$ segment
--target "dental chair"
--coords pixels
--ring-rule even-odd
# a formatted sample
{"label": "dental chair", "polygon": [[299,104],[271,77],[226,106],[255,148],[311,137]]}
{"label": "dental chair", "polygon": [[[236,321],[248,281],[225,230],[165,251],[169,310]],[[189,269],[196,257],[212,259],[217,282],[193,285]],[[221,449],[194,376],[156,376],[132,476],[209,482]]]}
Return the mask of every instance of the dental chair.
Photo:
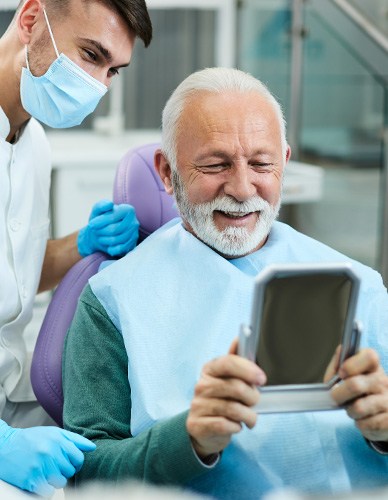
{"label": "dental chair", "polygon": [[[54,293],[45,315],[38,337],[32,360],[31,373],[31,380],[33,389],[38,401],[55,422],[62,427],[63,396],[62,387],[62,354],[65,337],[75,312],[80,294],[90,278],[97,272],[103,262],[112,259],[108,255],[98,252],[84,258],[73,266],[62,279]],[[113,199],[116,204],[128,203],[134,206],[137,217],[140,223],[138,244],[154,231],[168,221],[178,216],[173,198],[166,193],[163,185],[154,168],[154,153],[160,144],[150,144],[132,149],[121,159],[116,172],[113,191]]]}

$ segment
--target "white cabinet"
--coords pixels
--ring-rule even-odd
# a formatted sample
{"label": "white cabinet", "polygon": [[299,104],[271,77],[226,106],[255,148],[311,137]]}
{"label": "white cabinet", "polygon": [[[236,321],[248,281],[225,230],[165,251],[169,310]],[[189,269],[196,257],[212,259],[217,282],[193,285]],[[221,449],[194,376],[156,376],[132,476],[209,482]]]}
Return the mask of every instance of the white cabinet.
{"label": "white cabinet", "polygon": [[19,0],[1,0],[0,8],[0,12],[2,10],[12,10],[16,9],[19,3]]}
{"label": "white cabinet", "polygon": [[130,148],[144,144],[160,142],[160,131],[145,130],[144,131],[130,132],[115,136],[104,136],[95,132],[81,131],[52,132],[48,134],[52,150],[53,175],[51,208],[52,212],[52,230],[54,238],[64,236],[84,226],[87,222],[91,207],[98,201],[104,198],[112,199],[113,184],[116,168],[120,160]]}
{"label": "white cabinet", "polygon": [[53,172],[52,185],[52,232],[54,237],[62,237],[86,225],[92,206],[98,201],[104,199],[112,199],[112,191],[115,169],[113,162],[109,162],[102,168],[96,168],[92,166],[85,167],[85,166],[73,169],[65,169],[55,168]]}

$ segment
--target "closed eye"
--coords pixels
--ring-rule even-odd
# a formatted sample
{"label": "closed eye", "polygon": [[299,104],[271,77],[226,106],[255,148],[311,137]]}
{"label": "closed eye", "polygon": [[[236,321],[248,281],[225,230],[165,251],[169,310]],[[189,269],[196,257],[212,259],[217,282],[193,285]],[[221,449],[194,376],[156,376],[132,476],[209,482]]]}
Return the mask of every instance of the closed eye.
{"label": "closed eye", "polygon": [[250,166],[255,169],[265,171],[269,171],[272,169],[273,165],[272,163],[258,162],[254,162],[256,163],[251,163]]}
{"label": "closed eye", "polygon": [[197,165],[197,169],[203,172],[212,172],[214,173],[219,172],[224,170],[230,166],[228,163],[215,163],[217,164],[201,165]]}

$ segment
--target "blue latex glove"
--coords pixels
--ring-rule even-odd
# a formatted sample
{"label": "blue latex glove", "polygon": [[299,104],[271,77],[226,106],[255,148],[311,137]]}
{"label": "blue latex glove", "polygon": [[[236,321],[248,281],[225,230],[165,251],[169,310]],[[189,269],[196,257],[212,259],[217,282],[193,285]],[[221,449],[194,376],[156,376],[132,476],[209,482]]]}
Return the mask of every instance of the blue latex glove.
{"label": "blue latex glove", "polygon": [[55,427],[36,427],[25,429],[11,428],[5,422],[0,420],[0,479],[17,487],[48,498],[54,494],[56,488],[63,488],[69,478],[79,471],[83,464],[85,451],[92,451],[96,448],[95,444],[80,435]]}
{"label": "blue latex glove", "polygon": [[81,256],[85,257],[97,251],[101,251],[112,256],[122,256],[134,248],[138,238],[138,233],[139,223],[136,217],[134,208],[130,205],[126,204],[115,205],[110,200],[102,200],[94,205],[90,216],[88,225],[79,231],[77,242],[78,250]]}

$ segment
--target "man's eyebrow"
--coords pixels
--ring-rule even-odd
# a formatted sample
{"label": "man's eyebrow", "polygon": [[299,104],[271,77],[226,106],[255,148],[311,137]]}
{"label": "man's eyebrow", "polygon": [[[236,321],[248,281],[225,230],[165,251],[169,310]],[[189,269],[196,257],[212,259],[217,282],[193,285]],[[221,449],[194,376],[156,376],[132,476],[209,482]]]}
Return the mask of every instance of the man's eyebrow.
{"label": "man's eyebrow", "polygon": [[[100,43],[97,41],[92,39],[82,38],[81,40],[90,44],[91,45],[93,45],[96,49],[103,57],[106,61],[107,63],[111,63],[113,59],[111,52]],[[129,66],[129,61],[128,63],[122,64],[116,67],[125,67]]]}
{"label": "man's eyebrow", "polygon": [[222,151],[208,151],[210,152],[206,152],[200,155],[195,159],[198,161],[202,161],[207,160],[211,158],[216,158],[225,160],[229,158],[228,154]]}
{"label": "man's eyebrow", "polygon": [[[219,159],[224,160],[228,160],[232,157],[224,151],[220,150],[215,150],[213,151],[206,152],[202,154],[200,154],[197,158],[196,156],[196,161],[203,161],[208,160],[211,158]],[[251,155],[249,156],[253,157],[260,156],[265,156],[270,154],[270,152],[264,149],[258,149],[254,151],[253,151]],[[233,154],[232,156],[233,159]]]}

